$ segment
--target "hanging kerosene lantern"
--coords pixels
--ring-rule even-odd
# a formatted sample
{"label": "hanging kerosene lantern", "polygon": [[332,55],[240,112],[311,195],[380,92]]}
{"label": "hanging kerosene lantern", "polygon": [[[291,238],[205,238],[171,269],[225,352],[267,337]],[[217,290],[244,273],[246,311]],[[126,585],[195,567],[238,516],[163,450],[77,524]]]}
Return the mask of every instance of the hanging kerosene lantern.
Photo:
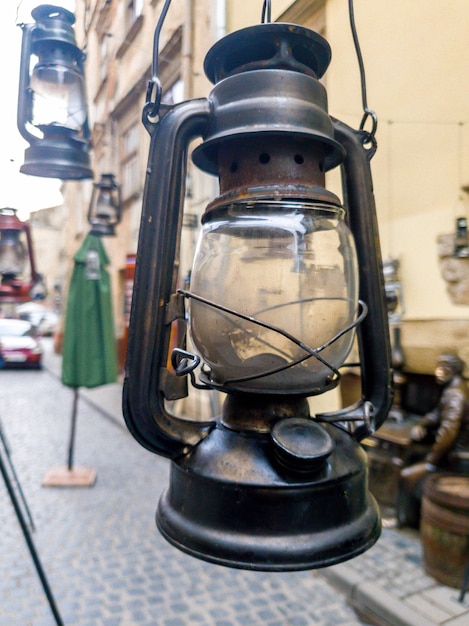
{"label": "hanging kerosene lantern", "polygon": [[115,236],[115,227],[121,222],[121,200],[120,185],[118,185],[113,174],[101,174],[100,181],[94,184],[87,217],[88,221],[91,226],[91,233],[101,236]]}
{"label": "hanging kerosene lantern", "polygon": [[[274,571],[323,567],[351,558],[369,548],[380,534],[379,511],[367,488],[366,458],[358,442],[382,423],[390,406],[391,384],[388,329],[371,177],[363,131],[357,132],[328,116],[326,91],[319,81],[330,61],[330,47],[322,37],[308,29],[290,24],[266,23],[229,34],[212,47],[205,60],[205,72],[215,85],[209,97],[160,108],[156,42],[153,75],[143,119],[151,137],[131,313],[124,394],[124,415],[130,431],[145,448],[172,459],[170,482],[158,505],[157,524],[164,537],[188,554],[226,566]],[[188,290],[177,291],[176,259],[182,220],[187,147],[196,136],[204,139],[192,156],[198,167],[220,178],[220,195],[206,209]],[[356,405],[331,414],[311,415],[307,398],[336,387],[357,329],[364,398]],[[185,396],[188,376],[195,386],[227,393],[221,417],[205,422],[185,421],[170,414],[164,402]],[[186,319],[184,300],[190,301],[189,325],[195,353],[186,351],[184,341],[172,354],[173,370],[167,367],[172,322]],[[325,171],[342,163],[345,204],[325,188]]]}
{"label": "hanging kerosene lantern", "polygon": [[[89,159],[90,139],[84,78],[84,54],[76,45],[73,27],[75,20],[74,14],[64,8],[51,5],[41,5],[31,11],[35,23],[22,25],[23,33],[21,56],[17,120],[18,130],[30,145],[25,152],[25,161],[19,170],[23,173],[36,176],[64,179],[84,179],[93,177]],[[37,62],[31,62],[37,56]]]}

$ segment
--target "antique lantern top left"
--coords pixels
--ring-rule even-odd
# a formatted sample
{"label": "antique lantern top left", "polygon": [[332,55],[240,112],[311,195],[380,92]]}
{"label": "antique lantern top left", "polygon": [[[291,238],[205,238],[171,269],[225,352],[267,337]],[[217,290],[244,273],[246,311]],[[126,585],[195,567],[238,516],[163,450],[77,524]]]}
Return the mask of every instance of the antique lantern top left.
{"label": "antique lantern top left", "polygon": [[84,73],[84,54],[76,44],[74,29],[75,16],[65,8],[52,5],[42,5],[31,11],[34,23],[22,25],[23,31],[20,70],[17,123],[20,132],[30,145],[25,152],[25,161],[19,171],[30,175],[67,180],[93,178],[89,157],[90,141]]}

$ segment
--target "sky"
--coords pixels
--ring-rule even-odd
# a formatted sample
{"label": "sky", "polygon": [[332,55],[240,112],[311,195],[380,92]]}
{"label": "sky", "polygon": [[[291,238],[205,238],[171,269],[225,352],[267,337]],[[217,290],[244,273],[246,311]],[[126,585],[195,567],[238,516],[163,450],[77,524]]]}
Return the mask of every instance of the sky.
{"label": "sky", "polygon": [[27,219],[31,211],[61,204],[60,180],[29,176],[18,173],[24,159],[24,151],[28,145],[18,132],[16,122],[18,95],[19,63],[21,47],[22,30],[17,24],[34,22],[31,16],[31,9],[42,4],[53,4],[74,11],[74,0],[59,0],[47,2],[47,0],[0,0],[0,84],[2,84],[0,110],[0,207],[17,208],[20,219]]}

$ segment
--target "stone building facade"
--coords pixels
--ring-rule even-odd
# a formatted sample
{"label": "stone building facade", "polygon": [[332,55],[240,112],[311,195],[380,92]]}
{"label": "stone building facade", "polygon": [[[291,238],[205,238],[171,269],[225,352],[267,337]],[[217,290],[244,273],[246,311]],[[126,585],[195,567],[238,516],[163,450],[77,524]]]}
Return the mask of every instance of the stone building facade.
{"label": "stone building facade", "polygon": [[[143,193],[150,138],[141,121],[148,81],[151,77],[155,28],[164,3],[153,0],[139,0],[129,1],[77,0],[76,5],[76,37],[87,53],[86,73],[93,152],[92,156],[96,182],[102,173],[112,173],[121,187],[122,205],[122,220],[116,231],[116,237],[106,239],[104,243],[111,262],[110,271],[112,278],[116,332],[122,365],[124,360],[126,325],[128,319],[133,262],[137,247]],[[206,49],[217,37],[219,11],[214,13],[215,2],[186,2],[172,2],[161,33],[159,45],[159,76],[163,89],[163,100],[168,103],[207,94],[208,82],[200,70]],[[85,217],[91,193],[91,183],[67,182],[64,186],[64,194],[69,216],[68,237],[70,250],[77,249],[87,229]],[[188,177],[187,218],[184,224],[187,260],[183,265],[188,269],[195,242],[195,232],[200,211],[206,197],[213,194],[214,182],[196,178],[190,173]]]}

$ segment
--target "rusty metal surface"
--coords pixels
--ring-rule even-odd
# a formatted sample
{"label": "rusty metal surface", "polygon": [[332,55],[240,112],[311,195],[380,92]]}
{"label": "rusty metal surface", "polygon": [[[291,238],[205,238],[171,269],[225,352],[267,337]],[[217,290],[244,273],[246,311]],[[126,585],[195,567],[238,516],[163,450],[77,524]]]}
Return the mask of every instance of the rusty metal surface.
{"label": "rusty metal surface", "polygon": [[324,162],[325,156],[323,147],[317,143],[297,140],[293,137],[282,137],[263,135],[259,137],[253,137],[247,142],[239,139],[231,142],[225,147],[219,149],[218,164],[221,194],[236,187],[252,186],[256,185],[264,186],[290,184],[312,187],[316,186],[325,187],[325,169]]}
{"label": "rusty metal surface", "polygon": [[207,206],[206,214],[230,202],[268,199],[275,200],[307,200],[322,203],[329,203],[340,207],[340,202],[336,195],[325,189],[325,165],[326,151],[320,143],[299,139],[292,136],[271,136],[263,134],[248,141],[241,139],[235,139],[218,146],[218,168],[220,184],[220,195]]}

